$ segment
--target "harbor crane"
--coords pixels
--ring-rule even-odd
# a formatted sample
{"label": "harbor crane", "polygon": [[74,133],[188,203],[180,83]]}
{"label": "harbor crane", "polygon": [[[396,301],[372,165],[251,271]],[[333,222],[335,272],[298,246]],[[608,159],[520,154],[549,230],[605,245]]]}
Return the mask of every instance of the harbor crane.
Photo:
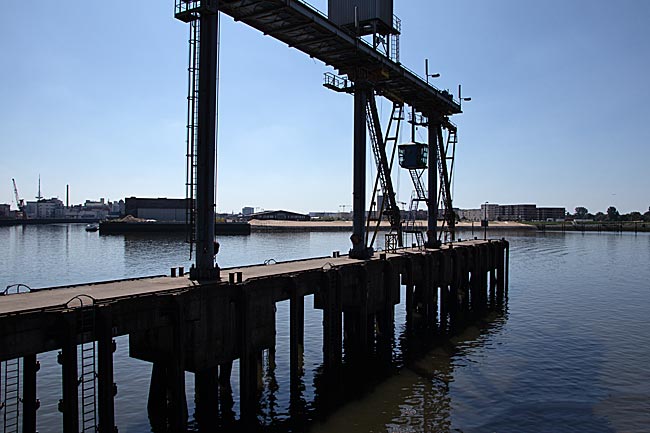
{"label": "harbor crane", "polygon": [[12,177],[13,188],[16,204],[19,210],[19,213],[23,220],[27,218],[24,199],[20,199],[15,179],[13,178]]}

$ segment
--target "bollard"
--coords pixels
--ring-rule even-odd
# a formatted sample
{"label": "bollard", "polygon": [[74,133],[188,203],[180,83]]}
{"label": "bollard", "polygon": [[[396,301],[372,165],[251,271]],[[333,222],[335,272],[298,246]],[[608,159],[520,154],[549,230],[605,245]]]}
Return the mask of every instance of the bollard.
{"label": "bollard", "polygon": [[380,253],[379,258],[380,256],[380,260],[385,260],[386,258],[386,253]]}
{"label": "bollard", "polygon": [[184,267],[182,266],[178,268],[178,273],[179,277],[183,277],[184,275]]}
{"label": "bollard", "polygon": [[234,284],[235,280],[235,274],[231,272],[230,274],[229,272],[229,283]]}
{"label": "bollard", "polygon": [[243,279],[243,272],[239,271],[237,272],[236,273],[236,281],[237,283],[241,283]]}
{"label": "bollard", "polygon": [[172,278],[176,277],[176,268],[172,267],[171,270],[171,276]]}

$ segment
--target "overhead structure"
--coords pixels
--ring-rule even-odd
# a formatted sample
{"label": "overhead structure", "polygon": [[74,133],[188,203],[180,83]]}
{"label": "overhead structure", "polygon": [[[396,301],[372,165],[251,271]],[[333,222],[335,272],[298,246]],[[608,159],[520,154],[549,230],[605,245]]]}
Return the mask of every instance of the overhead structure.
{"label": "overhead structure", "polygon": [[[176,18],[191,24],[190,51],[190,71],[197,71],[202,79],[190,72],[190,93],[188,100],[188,220],[197,228],[192,232],[196,242],[196,266],[199,276],[204,268],[207,276],[215,276],[207,260],[212,260],[214,232],[209,230],[207,222],[214,219],[214,201],[207,200],[207,195],[214,195],[215,154],[214,147],[206,147],[206,140],[214,145],[216,77],[218,59],[216,13],[221,12],[297,49],[335,69],[338,74],[326,73],[325,87],[354,95],[353,231],[351,257],[370,258],[375,236],[369,237],[366,216],[366,156],[367,124],[378,171],[378,182],[381,186],[383,197],[380,213],[391,222],[391,228],[401,233],[403,228],[396,218],[400,215],[390,177],[396,143],[388,143],[392,136],[389,128],[383,133],[376,110],[375,96],[385,97],[393,103],[393,109],[407,105],[429,122],[429,154],[427,202],[429,213],[426,246],[437,246],[437,182],[432,189],[433,177],[441,176],[446,206],[451,209],[450,173],[445,164],[439,166],[438,154],[444,154],[440,127],[448,124],[448,117],[461,112],[460,102],[455,100],[450,92],[438,89],[399,63],[399,48],[400,20],[393,16],[393,0],[328,0],[329,11],[327,16],[304,2],[297,0],[176,0]],[[386,152],[387,144],[392,144],[391,157]],[[390,123],[397,122],[391,114]]]}

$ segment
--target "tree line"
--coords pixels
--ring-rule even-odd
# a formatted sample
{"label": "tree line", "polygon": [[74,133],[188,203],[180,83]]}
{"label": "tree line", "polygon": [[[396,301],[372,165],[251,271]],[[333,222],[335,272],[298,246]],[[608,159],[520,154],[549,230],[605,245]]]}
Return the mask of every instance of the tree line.
{"label": "tree line", "polygon": [[627,214],[620,214],[616,207],[610,206],[605,213],[599,212],[593,214],[585,207],[580,206],[575,208],[575,212],[572,216],[576,219],[581,219],[599,221],[616,221],[620,222],[633,221],[641,221],[650,222],[650,206],[647,212],[643,213],[636,211],[631,212]]}

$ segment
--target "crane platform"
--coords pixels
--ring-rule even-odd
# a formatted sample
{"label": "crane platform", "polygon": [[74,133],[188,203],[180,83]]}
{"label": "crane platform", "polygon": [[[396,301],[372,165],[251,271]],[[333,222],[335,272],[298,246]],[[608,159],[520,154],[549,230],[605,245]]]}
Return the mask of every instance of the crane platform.
{"label": "crane platform", "polygon": [[379,94],[394,102],[405,103],[413,107],[417,112],[443,117],[461,113],[461,107],[449,92],[438,89],[404,66],[392,60],[366,42],[333,23],[321,12],[304,2],[297,0],[222,0],[218,2],[218,9],[235,20],[240,21],[334,68],[342,75],[348,75],[352,80],[361,79],[367,82]]}

